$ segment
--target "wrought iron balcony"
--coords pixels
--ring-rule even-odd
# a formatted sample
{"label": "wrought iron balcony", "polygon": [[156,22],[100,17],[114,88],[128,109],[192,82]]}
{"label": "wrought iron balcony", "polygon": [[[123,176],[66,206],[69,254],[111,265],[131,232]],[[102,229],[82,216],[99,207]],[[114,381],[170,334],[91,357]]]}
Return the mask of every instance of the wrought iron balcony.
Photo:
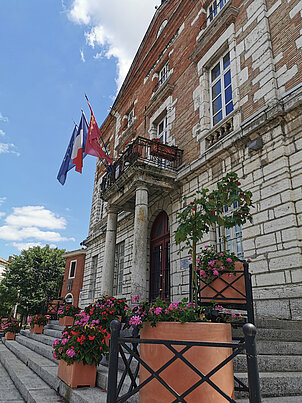
{"label": "wrought iron balcony", "polygon": [[103,193],[113,185],[123,174],[128,169],[137,161],[142,161],[147,165],[151,165],[161,169],[176,170],[182,163],[182,159],[183,151],[176,147],[163,144],[156,140],[151,140],[139,137],[131,144],[129,144],[127,148],[120,158],[111,165],[110,170],[103,178],[101,185],[101,192]]}

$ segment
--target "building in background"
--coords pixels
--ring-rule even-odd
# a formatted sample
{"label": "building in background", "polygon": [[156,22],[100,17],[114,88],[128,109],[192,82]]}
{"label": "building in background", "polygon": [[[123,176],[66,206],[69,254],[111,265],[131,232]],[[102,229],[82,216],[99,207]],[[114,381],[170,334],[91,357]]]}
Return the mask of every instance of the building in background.
{"label": "building in background", "polygon": [[8,263],[8,261],[3,258],[0,257],[0,283],[3,277],[3,273]]}
{"label": "building in background", "polygon": [[[210,188],[229,171],[236,171],[243,188],[253,193],[253,224],[248,223],[228,234],[229,248],[242,258],[250,258],[256,316],[302,320],[302,255],[301,251],[302,195],[302,45],[301,6],[299,0],[249,0],[245,1],[165,0],[157,9],[109,114],[100,130],[115,162],[110,173],[106,173],[102,164],[98,160],[95,177],[89,233],[84,243],[87,247],[81,306],[85,306],[103,293],[130,298],[137,294],[148,299],[158,296],[178,300],[189,295],[189,253],[181,253],[173,238],[177,226],[177,213],[183,209],[183,196],[189,196],[202,187]],[[218,228],[214,229],[203,241],[219,247],[221,239]]]}
{"label": "building in background", "polygon": [[79,299],[83,284],[83,275],[84,271],[86,250],[84,249],[77,250],[64,253],[63,256],[66,260],[64,277],[63,282],[61,293],[61,297],[68,303],[78,306],[79,302]]}

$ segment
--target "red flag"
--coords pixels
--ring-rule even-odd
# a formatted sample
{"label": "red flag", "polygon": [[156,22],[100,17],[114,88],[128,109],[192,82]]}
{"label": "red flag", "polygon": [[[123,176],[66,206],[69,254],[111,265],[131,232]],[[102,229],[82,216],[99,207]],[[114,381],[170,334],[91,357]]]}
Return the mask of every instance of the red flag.
{"label": "red flag", "polygon": [[108,156],[102,148],[98,140],[101,135],[100,131],[97,124],[91,107],[89,103],[88,103],[91,113],[91,117],[88,132],[87,140],[85,149],[85,153],[94,156],[104,159],[108,161],[108,163],[112,164],[113,160]]}

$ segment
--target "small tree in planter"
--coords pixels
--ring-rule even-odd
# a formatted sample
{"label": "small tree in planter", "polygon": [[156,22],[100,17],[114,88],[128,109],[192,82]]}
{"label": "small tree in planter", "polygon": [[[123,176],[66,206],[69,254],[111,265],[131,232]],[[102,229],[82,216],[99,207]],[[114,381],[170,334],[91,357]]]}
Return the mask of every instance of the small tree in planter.
{"label": "small tree in planter", "polygon": [[61,339],[55,339],[53,346],[54,352],[53,357],[59,361],[58,376],[67,384],[73,388],[79,386],[87,386],[94,387],[96,378],[96,368],[100,363],[102,358],[108,350],[105,341],[108,332],[100,326],[93,324],[86,324],[84,325],[75,325],[66,329],[62,334]]}
{"label": "small tree in planter", "polygon": [[15,335],[20,332],[20,323],[17,321],[12,320],[11,322],[6,323],[6,324],[1,326],[1,330],[5,333],[5,339],[8,340],[13,340],[15,339]]}
{"label": "small tree in planter", "polygon": [[44,326],[47,324],[50,318],[50,315],[40,315],[38,314],[32,317],[29,317],[28,321],[30,324],[30,329],[31,333],[42,334]]}
{"label": "small tree in planter", "polygon": [[[189,247],[189,251],[192,255],[192,264],[193,268],[191,289],[192,291],[191,299],[197,303],[198,296],[197,249],[197,243],[201,241],[204,235],[209,232],[213,225],[218,225],[222,227],[224,240],[226,249],[225,229],[246,223],[247,219],[252,223],[252,217],[250,213],[250,207],[253,205],[251,199],[252,195],[250,191],[244,191],[240,186],[241,184],[236,173],[230,172],[217,183],[217,188],[211,192],[207,189],[202,189],[189,197],[185,197],[184,200],[195,197],[182,212],[178,214],[179,225],[175,234],[175,238],[176,244],[185,243],[181,250]],[[235,204],[236,208],[226,215],[225,211]]]}

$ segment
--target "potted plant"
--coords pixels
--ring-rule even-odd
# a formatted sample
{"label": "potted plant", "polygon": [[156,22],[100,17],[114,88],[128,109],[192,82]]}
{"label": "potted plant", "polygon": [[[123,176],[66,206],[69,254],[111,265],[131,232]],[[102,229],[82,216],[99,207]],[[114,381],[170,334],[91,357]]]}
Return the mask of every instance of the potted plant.
{"label": "potted plant", "polygon": [[89,323],[84,325],[75,325],[64,330],[60,339],[55,339],[53,346],[54,351],[53,356],[55,359],[59,360],[58,377],[64,381],[68,385],[72,388],[79,386],[87,386],[94,387],[96,379],[96,369],[104,355],[108,350],[105,341],[108,332],[99,325]]}
{"label": "potted plant", "polygon": [[[200,279],[199,274],[200,270],[205,270],[205,267],[201,268],[197,264],[197,243],[201,241],[204,235],[209,232],[213,225],[221,226],[223,235],[224,249],[227,250],[225,233],[225,229],[244,224],[248,220],[252,223],[252,217],[250,213],[250,209],[252,205],[252,195],[250,191],[244,191],[240,186],[241,184],[236,173],[230,172],[217,183],[217,188],[210,192],[208,189],[202,189],[189,197],[194,199],[186,206],[182,212],[178,214],[179,225],[175,234],[175,240],[177,245],[183,243],[181,250],[188,248],[192,258],[192,268],[191,299],[197,303],[199,286],[198,282]],[[232,210],[226,215],[225,213],[228,209]],[[188,197],[183,199],[187,203]],[[237,207],[232,209],[233,205]]]}
{"label": "potted plant", "polygon": [[28,321],[30,324],[30,332],[36,334],[42,334],[44,326],[47,324],[50,318],[50,315],[42,315],[38,314],[31,317],[29,317]]}
{"label": "potted plant", "polygon": [[60,306],[57,312],[57,314],[59,318],[59,326],[72,326],[74,322],[75,315],[79,313],[81,309],[70,304],[65,304]]}
{"label": "potted plant", "polygon": [[[171,303],[158,298],[154,303],[142,302],[127,310],[130,316],[129,324],[141,327],[140,339],[160,339],[182,341],[201,341],[227,343],[232,341],[230,323],[224,323],[227,315],[218,307],[213,311],[207,307],[201,307],[185,300]],[[232,348],[192,347],[183,355],[188,361],[204,374],[208,373],[232,353]],[[182,360],[177,359],[159,375],[180,395],[200,379]],[[140,347],[140,357],[154,370],[158,369],[172,358],[173,354],[166,346],[143,343]],[[140,390],[140,403],[152,402],[152,396],[156,396],[158,401],[170,401],[174,399],[170,392],[156,380],[152,380]],[[203,403],[207,402],[216,403],[226,401],[215,389],[205,382],[199,386],[186,397],[186,401]],[[230,397],[234,396],[233,364],[231,361],[210,378]],[[141,364],[140,369],[140,383],[144,382],[149,376],[149,372]],[[236,320],[236,317],[228,316],[228,321]],[[179,350],[184,347],[174,347]]]}
{"label": "potted plant", "polygon": [[5,340],[15,340],[15,335],[20,332],[20,324],[18,321],[12,320],[11,321],[1,326],[1,330],[5,333]]}

